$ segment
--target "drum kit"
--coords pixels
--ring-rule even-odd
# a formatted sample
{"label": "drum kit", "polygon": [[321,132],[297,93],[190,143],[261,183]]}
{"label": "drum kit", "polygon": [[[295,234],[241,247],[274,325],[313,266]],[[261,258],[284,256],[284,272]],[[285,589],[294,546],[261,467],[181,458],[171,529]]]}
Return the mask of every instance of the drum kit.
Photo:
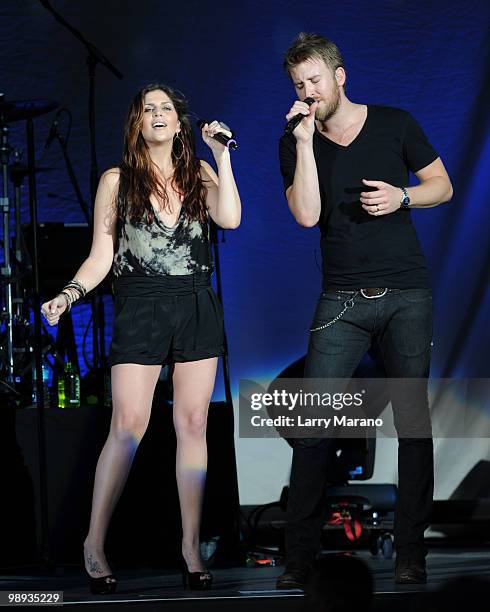
{"label": "drum kit", "polygon": [[[30,396],[34,393],[34,383],[36,379],[35,351],[50,352],[59,361],[51,336],[45,328],[43,333],[39,310],[40,306],[38,264],[36,182],[36,174],[51,169],[35,166],[33,119],[57,109],[58,102],[42,99],[8,101],[0,92],[0,163],[2,178],[2,189],[0,203],[2,217],[3,259],[1,270],[0,355],[0,393],[15,397],[18,404],[29,403]],[[9,141],[10,126],[13,122],[26,122],[27,163],[22,163],[20,153],[11,147]],[[30,211],[30,244],[28,249],[21,221],[21,187],[27,176]],[[9,192],[9,181],[13,186],[13,207]],[[13,224],[11,218],[12,209],[14,214]],[[12,225],[14,234],[11,240]],[[31,322],[33,313],[34,327]]]}

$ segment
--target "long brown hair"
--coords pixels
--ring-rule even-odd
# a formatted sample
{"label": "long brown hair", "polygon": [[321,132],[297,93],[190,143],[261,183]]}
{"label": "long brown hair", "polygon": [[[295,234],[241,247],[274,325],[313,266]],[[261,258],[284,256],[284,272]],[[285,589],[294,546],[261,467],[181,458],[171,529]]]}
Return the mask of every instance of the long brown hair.
{"label": "long brown hair", "polygon": [[187,219],[197,219],[203,223],[207,217],[206,197],[207,191],[200,174],[200,162],[195,153],[194,135],[187,112],[187,103],[183,95],[165,84],[154,83],[148,85],[139,91],[132,101],[125,121],[123,159],[120,168],[120,196],[118,200],[118,212],[121,219],[128,217],[133,221],[139,222],[145,219],[149,224],[155,219],[155,212],[150,200],[150,195],[155,195],[165,210],[169,204],[168,194],[157,173],[149,154],[149,148],[141,133],[144,111],[144,99],[146,94],[152,91],[160,90],[167,94],[175,107],[180,123],[179,137],[174,137],[171,156],[174,168],[172,187],[183,197],[182,212]]}

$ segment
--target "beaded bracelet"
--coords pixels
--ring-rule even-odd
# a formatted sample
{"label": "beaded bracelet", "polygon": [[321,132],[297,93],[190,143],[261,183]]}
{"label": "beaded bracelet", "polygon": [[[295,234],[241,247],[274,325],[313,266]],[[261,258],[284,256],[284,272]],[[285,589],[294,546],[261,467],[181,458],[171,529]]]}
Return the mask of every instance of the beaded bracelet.
{"label": "beaded bracelet", "polygon": [[67,312],[69,312],[73,303],[77,300],[86,296],[87,290],[85,286],[79,281],[75,279],[73,279],[61,290],[60,295],[64,295],[67,305]]}
{"label": "beaded bracelet", "polygon": [[67,307],[65,312],[69,312],[71,310],[71,306],[72,304],[71,299],[69,295],[66,291],[62,290],[59,295],[63,295],[65,299]]}
{"label": "beaded bracelet", "polygon": [[72,289],[78,292],[79,293],[79,297],[84,298],[87,292],[87,291],[84,285],[79,281],[75,279],[72,279],[63,289],[63,290],[68,289]]}

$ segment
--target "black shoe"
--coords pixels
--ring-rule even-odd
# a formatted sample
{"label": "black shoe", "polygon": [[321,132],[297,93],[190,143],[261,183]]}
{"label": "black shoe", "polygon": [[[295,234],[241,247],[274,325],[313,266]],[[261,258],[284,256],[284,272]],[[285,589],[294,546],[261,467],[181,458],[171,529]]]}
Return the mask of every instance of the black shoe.
{"label": "black shoe", "polygon": [[182,558],[182,575],[183,587],[186,588],[187,587],[192,590],[206,590],[212,588],[213,578],[212,574],[208,571],[200,572],[189,572],[188,567],[183,557]]}
{"label": "black shoe", "polygon": [[427,581],[427,575],[425,567],[425,563],[408,561],[406,560],[401,560],[395,562],[395,584],[425,584]]}
{"label": "black shoe", "polygon": [[292,561],[287,563],[283,574],[278,577],[276,583],[276,589],[304,589],[307,580],[312,566],[304,562]]}
{"label": "black shoe", "polygon": [[117,581],[116,577],[112,574],[106,576],[94,578],[88,575],[89,581],[89,589],[92,594],[100,595],[104,595],[111,594],[115,593],[117,586]]}
{"label": "black shoe", "polygon": [[[86,569],[87,562],[85,559],[85,542],[84,544],[84,556],[85,572],[88,578],[89,589],[92,594],[101,595],[112,594],[116,591],[117,585],[117,579],[112,573],[101,577],[92,577]],[[95,559],[94,569],[101,570],[99,563]],[[94,560],[88,554],[89,561],[89,565],[92,565]]]}

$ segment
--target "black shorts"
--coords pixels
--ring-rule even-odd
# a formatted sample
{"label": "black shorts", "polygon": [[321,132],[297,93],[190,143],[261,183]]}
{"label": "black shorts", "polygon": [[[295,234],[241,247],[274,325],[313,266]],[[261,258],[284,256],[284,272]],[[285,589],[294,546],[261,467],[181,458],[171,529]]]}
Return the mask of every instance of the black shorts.
{"label": "black shorts", "polygon": [[167,277],[119,277],[114,281],[115,295],[115,317],[113,333],[108,359],[110,366],[123,363],[133,363],[149,365],[162,365],[166,363],[194,361],[224,355],[224,332],[222,307],[210,284],[209,275],[190,275]]}

